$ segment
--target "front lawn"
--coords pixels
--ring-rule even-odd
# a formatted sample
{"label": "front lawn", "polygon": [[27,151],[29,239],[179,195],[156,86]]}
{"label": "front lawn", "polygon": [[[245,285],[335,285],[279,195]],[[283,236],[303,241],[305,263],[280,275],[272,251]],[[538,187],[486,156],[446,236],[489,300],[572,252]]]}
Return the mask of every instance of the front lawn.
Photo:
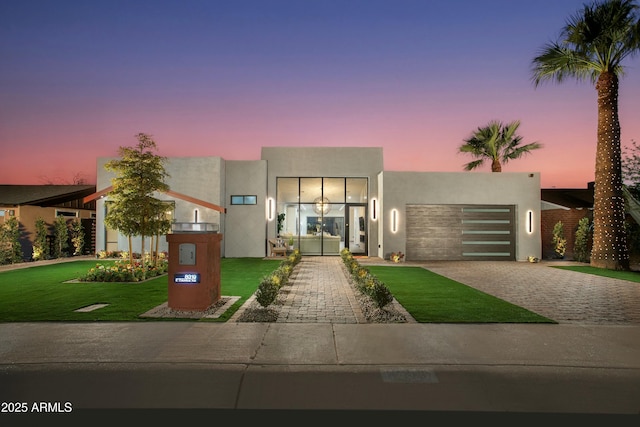
{"label": "front lawn", "polygon": [[[139,318],[140,315],[166,302],[168,298],[168,279],[166,275],[143,282],[131,283],[107,282],[68,282],[83,275],[98,263],[113,263],[109,260],[91,261],[83,260],[0,272],[0,322],[63,321],[157,321],[162,320],[195,321],[191,319]],[[370,272],[386,285],[401,305],[420,323],[556,323],[537,314],[419,267],[405,267],[369,266]],[[263,276],[277,269],[281,261],[258,258],[222,258],[221,263],[221,293],[225,296],[240,296],[239,300],[219,318],[201,321],[225,322],[255,293]],[[74,311],[94,304],[109,304],[105,307],[89,312]]]}
{"label": "front lawn", "polygon": [[592,267],[588,265],[582,266],[553,266],[551,267],[556,268],[573,271],[605,277],[636,282],[640,282],[640,272],[634,271],[621,271],[606,269],[604,268]]}
{"label": "front lawn", "polygon": [[[166,275],[148,281],[135,283],[103,282],[67,282],[82,276],[97,263],[106,264],[115,262],[110,260],[90,261],[81,260],[49,265],[25,268],[0,273],[0,322],[65,321],[149,321],[138,316],[151,309],[166,302],[168,298],[168,279]],[[262,276],[277,268],[280,261],[251,258],[221,259],[221,294],[227,296],[240,296],[239,300],[219,318],[206,320],[224,322],[255,292]],[[107,306],[91,312],[75,312],[75,310],[94,304],[108,304]]]}
{"label": "front lawn", "polygon": [[397,301],[420,323],[557,323],[546,318],[528,310],[432,272],[419,267],[403,267],[369,266],[369,271],[387,285]]}

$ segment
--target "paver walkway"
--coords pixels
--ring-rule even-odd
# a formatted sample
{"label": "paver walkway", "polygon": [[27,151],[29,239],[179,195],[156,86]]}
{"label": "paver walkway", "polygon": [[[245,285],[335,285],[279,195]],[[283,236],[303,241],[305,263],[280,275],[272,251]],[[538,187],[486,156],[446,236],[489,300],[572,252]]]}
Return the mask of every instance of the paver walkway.
{"label": "paver walkway", "polygon": [[364,315],[356,299],[355,294],[341,267],[342,259],[335,257],[304,257],[295,270],[291,277],[291,285],[282,288],[281,292],[285,293],[284,304],[280,310],[277,322],[292,323],[298,322],[317,323],[367,323]]}

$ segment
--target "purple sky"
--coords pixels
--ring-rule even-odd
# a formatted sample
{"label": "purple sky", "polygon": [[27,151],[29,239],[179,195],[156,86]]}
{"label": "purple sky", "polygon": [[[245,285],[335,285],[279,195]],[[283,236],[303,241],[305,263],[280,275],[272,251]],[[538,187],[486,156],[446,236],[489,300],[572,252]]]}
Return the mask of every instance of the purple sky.
{"label": "purple sky", "polygon": [[[386,171],[460,171],[472,158],[457,151],[474,129],[493,120],[520,120],[523,143],[540,141],[544,148],[502,167],[504,172],[541,172],[542,187],[584,188],[594,177],[597,115],[596,92],[591,83],[569,80],[561,85],[548,83],[535,89],[531,81],[530,63],[545,43],[555,40],[568,18],[582,8],[583,0],[503,0],[433,1],[429,0],[151,1],[68,1],[0,0],[0,184],[72,183],[77,176],[95,184],[96,158],[117,156],[118,146],[134,146],[137,132],[151,133],[162,156],[220,156],[228,160],[259,160],[262,146],[383,146]],[[626,60],[627,74],[621,79],[619,104],[623,147],[640,138],[640,60]],[[490,171],[488,162],[481,170]]]}

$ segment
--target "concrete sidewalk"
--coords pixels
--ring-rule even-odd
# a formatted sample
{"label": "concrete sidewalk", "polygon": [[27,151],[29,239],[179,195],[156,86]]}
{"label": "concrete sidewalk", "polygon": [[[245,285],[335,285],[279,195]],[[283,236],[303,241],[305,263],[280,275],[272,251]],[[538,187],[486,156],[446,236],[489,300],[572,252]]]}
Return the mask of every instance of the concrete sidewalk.
{"label": "concrete sidewalk", "polygon": [[640,412],[640,326],[521,325],[383,324],[307,324],[283,323],[128,322],[124,323],[21,323],[0,325],[1,401],[69,401],[75,409],[112,408],[316,409],[524,412],[557,413],[636,414]]}

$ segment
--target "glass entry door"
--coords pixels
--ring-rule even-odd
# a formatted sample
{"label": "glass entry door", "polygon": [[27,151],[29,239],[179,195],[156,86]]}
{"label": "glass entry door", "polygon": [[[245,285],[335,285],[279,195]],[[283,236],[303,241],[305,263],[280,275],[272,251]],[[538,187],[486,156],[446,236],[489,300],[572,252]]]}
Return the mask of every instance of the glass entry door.
{"label": "glass entry door", "polygon": [[[346,247],[359,254],[367,254],[366,215],[368,195],[368,179],[364,177],[277,177],[275,217],[278,221],[273,221],[274,233],[287,241],[290,246],[301,251],[302,255],[332,255],[339,256],[342,249]],[[347,223],[351,224],[350,231],[351,235],[347,234]]]}
{"label": "glass entry door", "polygon": [[367,228],[366,220],[367,216],[366,211],[366,205],[359,205],[349,204],[347,209],[348,213],[347,223],[345,227],[345,245],[353,255],[367,255],[367,236],[366,232]]}

